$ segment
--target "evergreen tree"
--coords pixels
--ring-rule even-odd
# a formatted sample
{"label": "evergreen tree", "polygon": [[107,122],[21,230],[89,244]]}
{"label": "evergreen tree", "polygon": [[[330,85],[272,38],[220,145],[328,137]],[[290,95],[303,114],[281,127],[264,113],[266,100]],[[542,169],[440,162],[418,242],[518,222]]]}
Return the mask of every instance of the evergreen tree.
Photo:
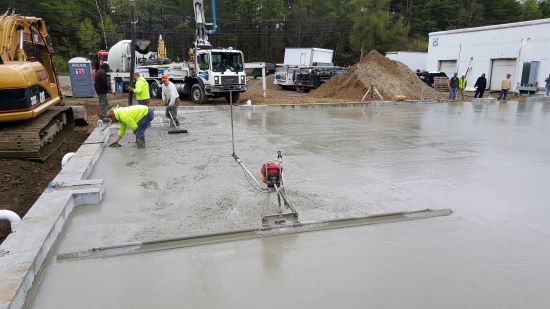
{"label": "evergreen tree", "polygon": [[80,23],[79,30],[76,34],[79,40],[81,45],[84,49],[84,55],[87,55],[89,53],[93,53],[98,50],[98,46],[100,46],[101,42],[101,38],[97,30],[94,26],[92,22],[89,18],[86,18]]}
{"label": "evergreen tree", "polygon": [[[334,49],[335,63],[342,65],[354,63],[362,48],[366,52],[373,47],[383,52],[390,49],[409,50],[426,50],[428,32],[496,24],[550,17],[550,0],[235,0],[217,2],[218,31],[208,37],[214,46],[226,47],[231,46],[243,51],[248,62],[261,61],[282,62],[285,47],[316,47]],[[56,62],[78,56],[84,56],[113,45],[120,39],[130,39],[130,9],[128,0],[0,0],[0,11],[4,12],[9,5],[20,14],[45,18],[56,52]],[[137,14],[139,18],[137,37],[155,42],[161,33],[165,41],[169,58],[182,60],[195,38],[195,18],[191,0],[136,0]],[[210,1],[205,1],[205,13],[207,21],[211,21]]]}
{"label": "evergreen tree", "polygon": [[458,12],[460,8],[459,3],[453,0],[427,0],[418,10],[418,12],[412,21],[414,23],[413,27],[415,31],[426,35],[431,32],[439,31],[458,28],[459,22],[460,21]]}
{"label": "evergreen tree", "polygon": [[522,16],[521,20],[525,20],[523,21],[529,20],[538,19],[542,18],[542,14],[540,10],[538,2],[534,0],[524,0],[522,4]]}
{"label": "evergreen tree", "polygon": [[372,49],[376,49],[381,52],[400,49],[406,41],[408,31],[399,16],[388,13],[386,9],[387,0],[359,0],[354,2],[355,8],[355,13],[352,18],[353,22],[353,27],[350,37],[350,41],[352,45],[356,50],[360,50],[362,55]]}
{"label": "evergreen tree", "polygon": [[542,18],[550,18],[550,0],[543,0],[539,2],[539,8],[541,12]]}
{"label": "evergreen tree", "polygon": [[484,7],[485,25],[491,25],[500,24],[514,22],[521,20],[521,16],[522,12],[520,3],[514,0],[484,0]]}
{"label": "evergreen tree", "polygon": [[104,20],[104,26],[107,40],[108,44],[107,48],[108,48],[115,44],[119,41],[123,39],[123,35],[119,32],[117,28],[118,28],[116,24],[115,24],[110,16],[106,16]]}

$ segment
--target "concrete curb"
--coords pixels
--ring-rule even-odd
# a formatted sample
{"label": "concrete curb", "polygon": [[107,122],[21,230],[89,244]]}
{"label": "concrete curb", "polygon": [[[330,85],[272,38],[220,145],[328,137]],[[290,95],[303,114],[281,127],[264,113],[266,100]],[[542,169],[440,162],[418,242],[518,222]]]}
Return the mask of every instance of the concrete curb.
{"label": "concrete curb", "polygon": [[529,97],[525,100],[528,102],[541,102],[550,103],[550,97],[542,96],[536,96],[532,97]]}
{"label": "concrete curb", "polygon": [[474,98],[473,100],[472,98],[472,103],[496,103],[499,102],[495,99],[497,98]]}
{"label": "concrete curb", "polygon": [[87,180],[102,152],[104,145],[107,141],[111,132],[110,128],[101,128],[97,127],[91,134],[67,164],[55,178],[27,213],[16,231],[7,237],[0,247],[0,309],[9,309],[23,308],[28,294],[40,272],[43,264],[74,207],[89,204],[98,204],[102,201],[103,190],[103,180]]}
{"label": "concrete curb", "polygon": [[[251,104],[253,105],[239,104],[233,106],[236,107],[243,107],[247,108],[254,107],[279,106],[305,107],[310,106],[339,106],[362,105],[382,104],[393,105],[416,104],[428,104],[443,103],[447,103],[447,100],[438,100],[426,99],[424,100],[406,100],[402,101],[380,100],[363,101],[335,102],[329,102],[307,103],[285,103],[263,104]],[[229,104],[225,105],[216,105],[213,107],[225,107],[229,108]],[[187,106],[183,107],[187,109]]]}

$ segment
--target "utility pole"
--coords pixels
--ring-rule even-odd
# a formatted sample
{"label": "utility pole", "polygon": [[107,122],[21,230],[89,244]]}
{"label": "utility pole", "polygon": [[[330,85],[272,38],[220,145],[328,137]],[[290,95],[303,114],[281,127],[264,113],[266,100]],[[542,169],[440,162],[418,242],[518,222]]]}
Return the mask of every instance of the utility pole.
{"label": "utility pole", "polygon": [[[131,54],[130,77],[130,85],[132,85],[133,76],[135,72],[135,61],[136,39],[136,30],[137,26],[136,9],[135,0],[131,0],[130,2],[131,12],[131,20],[132,18],[131,25]],[[131,91],[129,91],[128,100],[128,106],[132,106],[132,98],[133,96]]]}

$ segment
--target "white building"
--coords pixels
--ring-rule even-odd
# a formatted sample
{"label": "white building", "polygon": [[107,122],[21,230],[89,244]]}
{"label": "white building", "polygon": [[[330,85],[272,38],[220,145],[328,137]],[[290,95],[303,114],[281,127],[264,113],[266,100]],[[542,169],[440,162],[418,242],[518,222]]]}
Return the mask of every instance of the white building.
{"label": "white building", "polygon": [[427,61],[427,71],[443,71],[450,77],[456,72],[460,75],[467,74],[468,84],[467,90],[472,90],[476,80],[482,73],[486,73],[487,83],[487,88],[493,90],[500,90],[500,82],[510,73],[514,90],[535,90],[536,86],[544,88],[544,80],[550,72],[550,18],[531,21],[446,31],[429,33],[429,45]]}
{"label": "white building", "polygon": [[426,70],[427,54],[426,52],[418,52],[398,51],[393,52],[386,52],[385,56],[392,60],[399,61],[408,66],[411,70],[416,72],[417,70],[424,71]]}

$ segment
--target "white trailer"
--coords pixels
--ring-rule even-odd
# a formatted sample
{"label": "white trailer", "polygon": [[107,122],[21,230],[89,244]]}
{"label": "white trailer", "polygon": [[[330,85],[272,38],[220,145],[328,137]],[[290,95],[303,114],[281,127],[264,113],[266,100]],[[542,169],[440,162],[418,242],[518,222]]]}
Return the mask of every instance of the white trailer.
{"label": "white trailer", "polygon": [[491,90],[500,90],[501,81],[506,78],[506,74],[511,74],[513,91],[533,91],[542,90],[544,86],[544,80],[550,72],[550,54],[548,50],[548,42],[550,42],[550,18],[530,21],[454,30],[429,33],[429,44],[427,66],[427,71],[444,71],[449,77],[455,73],[467,75],[468,85],[466,89],[472,91],[476,80],[482,73],[486,73],[487,83],[487,88]]}
{"label": "white trailer", "polygon": [[284,89],[296,89],[296,82],[297,74],[306,70],[312,71],[318,68],[327,68],[335,70],[335,72],[341,69],[341,68],[333,66],[333,57],[334,51],[329,49],[315,48],[285,48],[284,63],[282,64],[278,64],[275,75],[274,83]]}
{"label": "white trailer", "polygon": [[286,48],[284,58],[284,65],[305,66],[310,66],[325,65],[332,66],[333,55],[334,51],[329,49],[313,48]]}

